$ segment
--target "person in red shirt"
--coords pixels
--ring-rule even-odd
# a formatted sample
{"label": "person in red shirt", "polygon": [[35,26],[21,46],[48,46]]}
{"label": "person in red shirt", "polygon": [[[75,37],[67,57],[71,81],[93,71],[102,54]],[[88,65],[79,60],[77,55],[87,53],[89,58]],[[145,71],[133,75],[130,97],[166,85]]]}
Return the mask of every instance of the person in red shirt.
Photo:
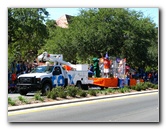
{"label": "person in red shirt", "polygon": [[110,59],[109,61],[108,57],[105,57],[104,62],[104,76],[108,78],[109,77],[110,69]]}

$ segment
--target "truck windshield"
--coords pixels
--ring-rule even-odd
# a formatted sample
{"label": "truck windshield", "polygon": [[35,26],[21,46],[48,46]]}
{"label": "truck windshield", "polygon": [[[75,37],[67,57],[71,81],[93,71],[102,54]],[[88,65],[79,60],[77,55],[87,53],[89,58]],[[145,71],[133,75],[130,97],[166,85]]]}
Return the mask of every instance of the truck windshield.
{"label": "truck windshield", "polygon": [[51,73],[53,69],[54,66],[40,66],[36,67],[33,71],[32,69],[31,73]]}

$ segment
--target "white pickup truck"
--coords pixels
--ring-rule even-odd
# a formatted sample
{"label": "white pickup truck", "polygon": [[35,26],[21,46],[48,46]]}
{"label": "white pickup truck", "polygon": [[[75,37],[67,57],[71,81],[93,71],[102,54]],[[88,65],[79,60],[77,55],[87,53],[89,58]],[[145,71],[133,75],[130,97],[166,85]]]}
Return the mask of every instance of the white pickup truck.
{"label": "white pickup truck", "polygon": [[66,87],[68,85],[75,85],[83,89],[88,89],[88,84],[91,83],[89,79],[88,81],[88,71],[69,71],[67,72],[61,65],[57,65],[49,66],[45,65],[43,66],[39,66],[34,69],[31,73],[23,74],[17,77],[17,86],[21,95],[25,95],[29,92],[35,91],[39,91],[39,90],[44,94],[48,91],[57,86],[62,86]]}

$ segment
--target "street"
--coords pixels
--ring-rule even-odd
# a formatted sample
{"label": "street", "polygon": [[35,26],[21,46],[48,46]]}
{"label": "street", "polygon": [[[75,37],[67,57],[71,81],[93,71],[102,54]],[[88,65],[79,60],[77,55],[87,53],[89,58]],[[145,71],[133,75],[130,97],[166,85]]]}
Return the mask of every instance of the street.
{"label": "street", "polygon": [[159,122],[159,97],[158,92],[156,93],[152,93],[136,95],[120,97],[116,98],[112,98],[100,100],[91,101],[74,103],[61,105],[52,106],[39,108],[23,110],[21,111],[8,112],[8,122]]}

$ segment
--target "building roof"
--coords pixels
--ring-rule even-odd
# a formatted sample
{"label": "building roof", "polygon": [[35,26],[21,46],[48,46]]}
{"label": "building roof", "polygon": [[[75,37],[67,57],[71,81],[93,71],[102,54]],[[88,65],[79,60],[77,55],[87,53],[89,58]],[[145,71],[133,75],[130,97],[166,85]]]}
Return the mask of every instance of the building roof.
{"label": "building roof", "polygon": [[68,24],[72,23],[71,22],[71,19],[73,16],[65,14],[65,15],[62,16],[58,19],[56,21],[57,26],[64,28],[68,28]]}

